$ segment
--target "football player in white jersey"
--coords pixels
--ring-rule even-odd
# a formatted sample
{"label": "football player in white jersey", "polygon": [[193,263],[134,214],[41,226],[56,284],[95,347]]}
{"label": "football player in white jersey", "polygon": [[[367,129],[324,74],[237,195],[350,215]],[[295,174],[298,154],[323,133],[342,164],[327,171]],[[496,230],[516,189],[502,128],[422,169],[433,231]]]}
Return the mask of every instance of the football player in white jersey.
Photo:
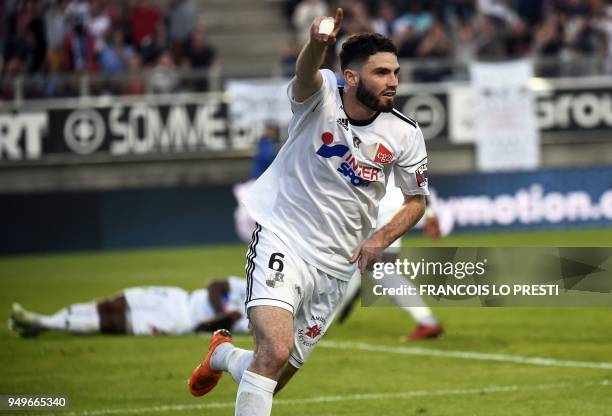
{"label": "football player in white jersey", "polygon": [[[444,330],[442,325],[421,297],[415,294],[408,302],[405,296],[390,296],[393,302],[401,309],[410,315],[418,326],[408,334],[401,337],[402,341],[413,341],[427,339],[434,339],[440,336]],[[239,204],[234,214],[237,233],[243,242],[249,244],[256,223],[248,214],[245,207],[240,203],[254,182],[249,182],[234,185],[234,194]],[[404,198],[401,190],[394,185],[393,178],[389,178],[385,196],[380,202],[377,220],[377,224],[381,226],[387,223],[399,207],[403,204]],[[360,294],[361,282],[361,277],[358,272],[350,281],[342,302],[338,309],[338,322],[342,323],[348,319]],[[423,229],[423,234],[433,239],[438,239],[442,237],[440,226],[435,212],[428,197]],[[390,276],[379,283],[386,287],[397,287],[402,284],[412,285],[412,280],[399,276]],[[392,243],[384,252],[386,261],[394,262],[401,249],[401,238]]]}
{"label": "football player in white jersey", "polygon": [[[330,324],[350,279],[358,268],[362,272],[372,263],[380,259],[385,248],[415,225],[424,213],[427,190],[427,157],[422,132],[415,122],[392,108],[398,84],[399,67],[396,48],[389,39],[377,34],[363,33],[350,36],[343,45],[340,58],[345,87],[339,88],[334,72],[319,69],[328,46],[333,45],[342,23],[342,10],[338,8],[331,33],[319,27],[325,17],[316,18],[311,27],[310,38],[298,57],[295,76],[287,89],[293,115],[289,128],[289,138],[272,164],[256,182],[243,202],[257,224],[247,255],[247,292],[246,307],[254,335],[254,352],[233,347],[230,332],[222,330],[214,333],[205,359],[193,372],[189,382],[190,393],[198,397],[212,390],[225,370],[239,383],[236,401],[236,415],[270,415],[273,394],[281,389],[307,359]],[[377,228],[376,219],[379,200],[384,196],[388,176],[392,170],[406,201],[386,225]]]}
{"label": "football player in white jersey", "polygon": [[233,332],[244,333],[249,331],[248,322],[243,309],[246,292],[246,280],[231,275],[227,280],[217,281],[210,284],[207,289],[200,289],[190,293],[180,288],[156,286],[127,288],[112,298],[70,305],[51,315],[46,315],[27,311],[20,304],[14,303],[9,325],[13,331],[24,337],[36,336],[42,331],[58,331],[83,334],[90,333],[143,335],[178,335],[204,331],[211,332],[221,328],[232,328]]}

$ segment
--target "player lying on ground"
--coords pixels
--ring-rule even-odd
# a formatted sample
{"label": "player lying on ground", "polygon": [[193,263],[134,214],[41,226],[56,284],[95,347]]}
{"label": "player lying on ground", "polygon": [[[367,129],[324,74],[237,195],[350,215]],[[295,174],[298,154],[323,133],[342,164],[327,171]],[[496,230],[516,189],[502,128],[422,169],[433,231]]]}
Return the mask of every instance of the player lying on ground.
{"label": "player lying on ground", "polygon": [[[418,294],[408,299],[404,296],[389,296],[398,307],[408,313],[417,323],[417,327],[407,335],[401,337],[402,340],[407,341],[438,338],[443,332],[443,327],[431,310]],[[394,186],[392,174],[388,182],[385,196],[380,202],[377,220],[377,224],[386,224],[403,203],[403,196],[401,190]],[[342,323],[347,320],[360,294],[361,282],[362,277],[357,274],[350,281],[343,301],[339,308],[338,322]],[[441,237],[438,221],[432,208],[428,207],[425,216],[425,223],[423,229],[423,233],[433,239],[437,239]],[[377,283],[388,288],[399,287],[403,285],[412,285],[412,281],[399,274],[395,274],[382,279]],[[383,253],[383,260],[387,262],[395,262],[401,250],[401,237],[390,245]],[[371,278],[371,272],[365,272],[363,278]]]}
{"label": "player lying on ground", "polygon": [[58,331],[82,334],[100,333],[105,334],[151,335],[166,334],[178,335],[204,331],[211,332],[221,328],[229,328],[238,333],[248,333],[248,320],[244,313],[244,301],[246,294],[246,280],[232,276],[225,280],[212,282],[206,289],[199,289],[190,293],[178,287],[136,287],[125,289],[114,297],[83,303],[73,304],[51,315],[45,315],[27,311],[20,304],[14,303],[9,325],[13,331],[24,337],[35,336],[44,331]]}
{"label": "player lying on ground", "polygon": [[[416,123],[393,108],[400,70],[396,48],[390,39],[377,34],[363,33],[352,35],[343,43],[340,58],[345,87],[340,87],[333,72],[320,68],[328,47],[333,45],[342,23],[342,10],[338,9],[332,24],[321,25],[325,17],[316,18],[311,27],[309,40],[296,61],[296,75],[287,90],[293,114],[289,129],[289,138],[272,164],[255,183],[244,202],[249,214],[257,224],[247,256],[247,290],[246,307],[254,336],[254,351],[247,351],[233,346],[229,331],[221,330],[213,334],[207,355],[191,376],[189,386],[192,395],[201,396],[211,391],[226,370],[238,384],[235,415],[267,416],[271,413],[273,397],[291,378],[306,361],[331,323],[352,276],[381,259],[383,250],[414,226],[424,214],[427,189],[427,156],[422,132]],[[387,224],[374,231],[379,202],[383,197],[391,169],[404,197],[404,203]]]}

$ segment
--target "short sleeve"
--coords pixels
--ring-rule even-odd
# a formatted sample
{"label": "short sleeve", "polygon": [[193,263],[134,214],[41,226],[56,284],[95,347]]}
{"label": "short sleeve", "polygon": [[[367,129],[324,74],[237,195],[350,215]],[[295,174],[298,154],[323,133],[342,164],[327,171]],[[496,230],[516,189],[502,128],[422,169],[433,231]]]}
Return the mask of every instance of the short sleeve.
{"label": "short sleeve", "polygon": [[428,187],[427,166],[428,161],[423,134],[418,126],[414,137],[400,157],[396,162],[393,168],[395,179],[395,185],[402,190],[403,194],[408,195],[429,195]]}
{"label": "short sleeve", "polygon": [[287,90],[287,94],[291,104],[291,109],[294,114],[298,114],[313,111],[318,108],[321,108],[330,101],[334,99],[337,86],[337,81],[335,75],[332,71],[323,68],[320,72],[323,78],[323,82],[320,89],[302,102],[296,101],[293,95],[293,86],[296,79],[295,76],[289,84]]}

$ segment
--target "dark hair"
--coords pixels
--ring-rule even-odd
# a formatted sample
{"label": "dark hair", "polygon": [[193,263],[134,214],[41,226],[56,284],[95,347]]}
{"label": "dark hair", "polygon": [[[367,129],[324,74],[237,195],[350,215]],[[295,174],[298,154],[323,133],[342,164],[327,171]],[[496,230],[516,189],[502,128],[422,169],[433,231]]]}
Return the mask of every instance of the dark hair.
{"label": "dark hair", "polygon": [[356,62],[361,64],[365,62],[370,56],[380,52],[389,52],[397,55],[397,49],[390,39],[380,34],[362,32],[351,35],[342,45],[340,56],[341,69],[344,71],[350,64]]}

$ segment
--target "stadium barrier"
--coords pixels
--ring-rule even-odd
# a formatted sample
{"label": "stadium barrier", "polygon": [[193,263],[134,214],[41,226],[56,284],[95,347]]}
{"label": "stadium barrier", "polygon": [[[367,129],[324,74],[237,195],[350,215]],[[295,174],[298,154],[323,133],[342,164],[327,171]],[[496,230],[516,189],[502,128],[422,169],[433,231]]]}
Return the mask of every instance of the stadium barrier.
{"label": "stadium barrier", "polygon": [[[0,165],[10,161],[67,160],[85,164],[106,157],[112,160],[155,157],[172,159],[175,155],[250,150],[263,130],[263,122],[272,119],[284,125],[291,116],[277,110],[287,108],[285,91],[286,79],[264,82],[260,80],[242,80],[237,93],[149,95],[141,97],[106,97],[79,99],[31,100],[24,106],[4,106],[0,111]],[[534,78],[531,86],[536,93],[539,127],[546,140],[564,140],[581,141],[587,132],[598,139],[609,141],[612,137],[612,78],[562,79],[547,80]],[[417,119],[429,143],[461,144],[474,142],[474,111],[471,89],[467,83],[443,83],[439,84],[401,84],[395,106]]]}
{"label": "stadium barrier", "polygon": [[[234,211],[236,203],[230,186],[185,186],[162,189],[148,189],[113,191],[36,193],[26,194],[0,194],[0,227],[3,231],[0,241],[0,254],[34,253],[39,252],[178,246],[206,244],[235,243],[239,241],[234,231]],[[495,232],[560,228],[612,227],[612,167],[600,168],[561,170],[544,170],[516,173],[491,174],[439,175],[430,178],[430,184],[434,191],[433,200],[443,229],[455,232]]]}

